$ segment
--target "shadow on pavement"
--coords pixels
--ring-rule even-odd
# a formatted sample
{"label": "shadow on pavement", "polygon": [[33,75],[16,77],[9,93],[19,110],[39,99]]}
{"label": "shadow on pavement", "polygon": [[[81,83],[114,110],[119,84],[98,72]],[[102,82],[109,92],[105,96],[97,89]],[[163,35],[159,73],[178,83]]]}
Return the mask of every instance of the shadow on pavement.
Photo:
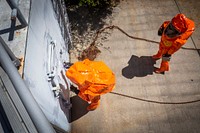
{"label": "shadow on pavement", "polygon": [[77,95],[72,97],[71,96],[70,100],[72,104],[71,112],[71,116],[70,123],[80,118],[86,114],[88,113],[88,112],[87,108],[89,104],[87,104],[89,103],[83,100]]}
{"label": "shadow on pavement", "polygon": [[148,75],[152,75],[154,70],[154,64],[156,64],[156,61],[150,56],[143,56],[139,57],[134,55],[133,54],[128,62],[128,66],[126,66],[126,67],[122,69],[122,75],[127,78],[130,79],[134,78],[135,77],[143,77]]}
{"label": "shadow on pavement", "polygon": [[88,113],[88,112],[87,108],[89,104],[87,104],[89,103],[83,100],[77,95],[76,95],[72,97],[70,97],[70,101],[65,99],[64,98],[62,93],[59,97],[59,102],[61,109],[64,113],[66,117],[67,118],[69,123],[70,123],[80,118],[86,114]]}

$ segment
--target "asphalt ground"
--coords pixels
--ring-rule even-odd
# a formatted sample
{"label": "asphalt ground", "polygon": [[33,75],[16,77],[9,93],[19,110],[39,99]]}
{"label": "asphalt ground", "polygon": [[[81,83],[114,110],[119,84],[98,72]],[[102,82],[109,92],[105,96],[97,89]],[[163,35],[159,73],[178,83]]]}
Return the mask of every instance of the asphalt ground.
{"label": "asphalt ground", "polygon": [[101,52],[99,56],[94,60],[102,60],[112,69],[116,77],[116,86],[113,92],[101,96],[101,105],[94,111],[89,112],[85,111],[87,104],[78,99],[82,102],[73,103],[72,108],[74,109],[72,113],[72,133],[156,133],[191,133],[200,132],[199,124],[200,122],[200,102],[180,104],[181,103],[200,99],[200,64],[199,51],[194,48],[200,48],[199,36],[200,30],[200,18],[199,14],[200,8],[200,1],[193,0],[189,1],[185,0],[167,0],[163,1],[157,0],[123,0],[114,9],[112,15],[112,25],[116,25],[132,36],[159,42],[160,38],[157,34],[157,30],[164,21],[169,20],[179,13],[184,13],[186,16],[194,21],[196,25],[196,29],[194,33],[184,46],[192,49],[181,49],[173,55],[170,64],[170,71],[163,74],[155,74],[152,68],[160,66],[160,60],[155,62],[151,58],[152,55],[157,53],[158,48],[158,44],[146,41],[131,39],[116,29],[109,31],[110,35],[100,48]]}

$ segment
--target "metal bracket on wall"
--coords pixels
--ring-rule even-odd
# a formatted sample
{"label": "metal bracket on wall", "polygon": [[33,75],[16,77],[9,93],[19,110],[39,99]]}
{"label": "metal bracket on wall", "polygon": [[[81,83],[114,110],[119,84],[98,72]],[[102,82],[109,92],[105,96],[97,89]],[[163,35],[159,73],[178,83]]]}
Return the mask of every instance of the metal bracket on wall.
{"label": "metal bracket on wall", "polygon": [[47,80],[52,82],[54,77],[55,77],[55,54],[54,56],[55,52],[56,42],[54,41],[50,41],[50,43],[48,45],[48,57],[47,72],[47,77],[48,79]]}

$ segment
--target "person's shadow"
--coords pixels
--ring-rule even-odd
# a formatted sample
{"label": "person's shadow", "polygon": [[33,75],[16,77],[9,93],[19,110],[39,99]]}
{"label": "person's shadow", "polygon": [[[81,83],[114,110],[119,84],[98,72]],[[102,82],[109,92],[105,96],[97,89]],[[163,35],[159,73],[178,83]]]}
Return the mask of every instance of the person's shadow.
{"label": "person's shadow", "polygon": [[77,95],[72,97],[71,96],[70,100],[72,104],[71,113],[71,117],[70,122],[72,122],[80,118],[86,114],[88,113],[87,107],[89,106],[88,102],[87,102],[83,100]]}
{"label": "person's shadow", "polygon": [[89,103],[83,100],[77,95],[76,95],[70,98],[70,106],[71,104],[70,108],[69,105],[66,105],[66,100],[65,100],[60,97],[59,96],[59,100],[60,106],[62,110],[65,114],[65,115],[67,118],[69,123],[70,123],[80,118],[86,114],[88,113],[88,112],[87,108],[89,104],[87,104]]}
{"label": "person's shadow", "polygon": [[[79,95],[76,95],[72,97],[70,97],[70,89],[68,88],[66,89],[64,85],[60,84],[59,85],[62,91],[59,93],[59,97],[58,97],[61,110],[63,111],[65,115],[68,120],[69,124],[70,123],[80,118],[86,114],[88,113],[88,112],[87,108],[89,104],[78,96]],[[75,87],[70,87],[72,92],[73,92],[78,89]]]}
{"label": "person's shadow", "polygon": [[143,56],[139,57],[134,55],[133,54],[128,62],[128,66],[126,66],[126,67],[122,69],[122,75],[127,78],[130,79],[134,78],[135,77],[143,77],[148,75],[152,75],[154,70],[155,69],[154,64],[156,64],[156,61],[150,56]]}

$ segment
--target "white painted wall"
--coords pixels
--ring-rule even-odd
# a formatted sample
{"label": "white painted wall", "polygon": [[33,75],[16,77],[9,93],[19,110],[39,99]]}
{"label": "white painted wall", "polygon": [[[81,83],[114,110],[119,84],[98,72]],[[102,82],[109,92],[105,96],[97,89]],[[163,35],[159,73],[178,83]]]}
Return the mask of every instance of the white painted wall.
{"label": "white painted wall", "polygon": [[[41,108],[46,116],[50,122],[63,129],[66,131],[70,131],[70,125],[65,115],[61,109],[58,99],[54,97],[51,84],[47,80],[47,47],[50,41],[52,40],[56,41],[56,78],[55,76],[56,83],[62,83],[64,86],[64,83],[60,75],[60,71],[63,70],[62,63],[64,61],[69,61],[69,57],[67,49],[65,47],[64,41],[61,34],[60,30],[52,5],[51,0],[32,0],[31,8],[30,13],[30,17],[28,30],[27,43],[25,59],[24,74],[24,79],[28,87]],[[59,54],[62,49],[63,54]]]}

